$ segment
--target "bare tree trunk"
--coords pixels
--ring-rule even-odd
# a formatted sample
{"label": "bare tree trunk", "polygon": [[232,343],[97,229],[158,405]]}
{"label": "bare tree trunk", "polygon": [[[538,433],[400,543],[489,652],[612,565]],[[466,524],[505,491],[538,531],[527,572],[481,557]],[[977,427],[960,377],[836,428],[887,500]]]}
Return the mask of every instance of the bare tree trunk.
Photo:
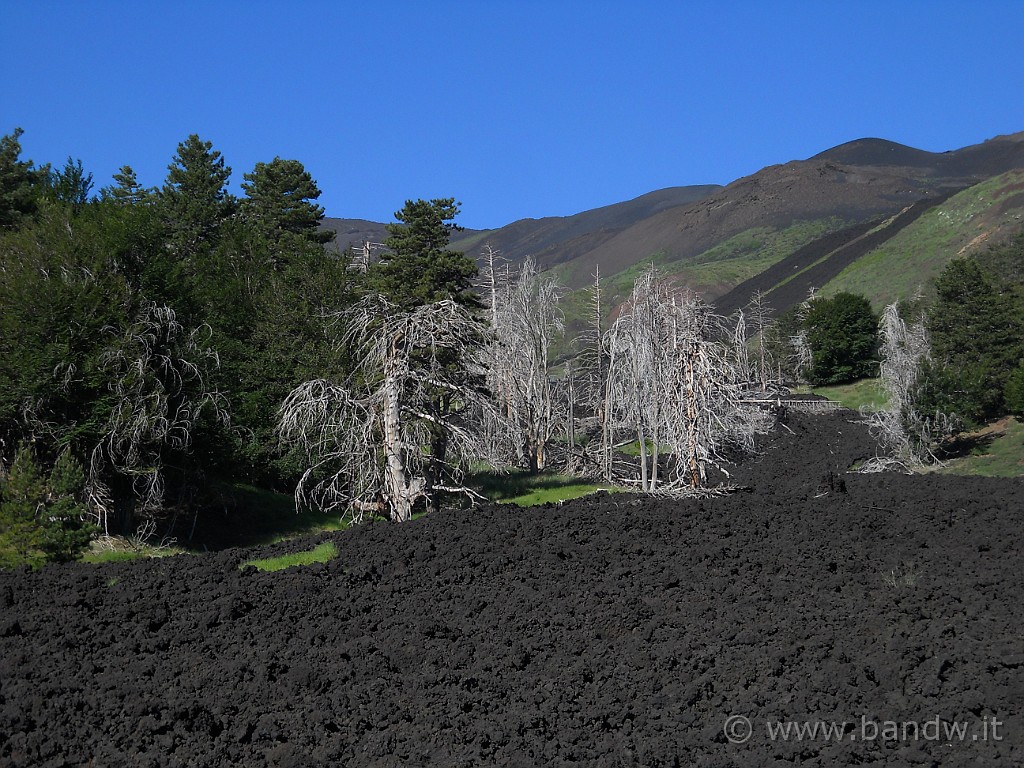
{"label": "bare tree trunk", "polygon": [[383,399],[383,446],[385,457],[386,494],[391,503],[391,518],[398,523],[408,521],[412,515],[412,507],[409,495],[409,483],[403,458],[407,453],[401,437],[400,376],[390,373],[385,380],[382,391]]}

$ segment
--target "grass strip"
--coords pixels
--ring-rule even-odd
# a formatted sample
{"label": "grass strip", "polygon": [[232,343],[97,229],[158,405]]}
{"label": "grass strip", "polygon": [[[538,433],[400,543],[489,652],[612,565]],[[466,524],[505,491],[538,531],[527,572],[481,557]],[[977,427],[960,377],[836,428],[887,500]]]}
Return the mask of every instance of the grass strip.
{"label": "grass strip", "polygon": [[303,566],[315,563],[325,563],[337,556],[337,546],[332,542],[324,542],[311,550],[274,557],[250,560],[243,563],[238,568],[243,569],[251,565],[262,572],[273,572],[296,566]]}

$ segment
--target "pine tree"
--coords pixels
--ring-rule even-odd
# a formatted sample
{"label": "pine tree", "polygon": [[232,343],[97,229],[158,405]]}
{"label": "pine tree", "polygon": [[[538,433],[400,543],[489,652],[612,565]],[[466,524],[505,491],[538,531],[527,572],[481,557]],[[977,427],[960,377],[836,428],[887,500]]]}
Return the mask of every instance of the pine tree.
{"label": "pine tree", "polygon": [[67,449],[57,458],[47,483],[29,445],[24,442],[18,449],[7,481],[3,486],[0,507],[0,568],[26,564],[37,567],[46,562],[66,562],[76,559],[88,545],[96,528],[85,521],[86,508],[80,501],[85,483],[85,476],[81,465]]}
{"label": "pine tree", "polygon": [[809,379],[814,384],[832,384],[845,382],[877,373],[877,335],[878,319],[866,297],[841,291],[832,298],[815,298],[811,302],[804,322],[812,355],[812,362]]}
{"label": "pine tree", "polygon": [[77,210],[87,202],[93,186],[93,173],[85,173],[81,159],[76,160],[69,156],[63,168],[50,173],[48,181],[50,195],[58,202],[68,204]]}
{"label": "pine tree", "polygon": [[471,282],[478,272],[475,262],[462,253],[448,249],[451,234],[460,229],[453,221],[460,209],[452,197],[445,199],[407,201],[403,209],[394,214],[399,223],[386,225],[390,236],[385,243],[387,250],[381,254],[380,261],[370,271],[370,284],[389,300],[404,309],[447,299],[475,307],[478,303]]}
{"label": "pine tree", "polygon": [[150,198],[151,191],[141,186],[137,179],[136,172],[128,165],[124,165],[112,177],[115,183],[101,190],[101,197],[120,205],[132,205],[144,203]]}
{"label": "pine tree", "polygon": [[42,549],[43,537],[38,517],[39,510],[45,509],[46,488],[43,477],[28,445],[23,443],[17,451],[7,479],[2,488],[2,502],[0,506],[0,568],[28,564],[36,567],[45,562],[46,556]]}
{"label": "pine tree", "polygon": [[231,173],[219,151],[213,150],[211,142],[201,140],[195,133],[178,146],[176,155],[169,166],[167,179],[159,194],[163,214],[169,228],[171,245],[179,257],[191,257],[214,245],[220,226],[233,214],[235,202],[227,192],[226,185]]}
{"label": "pine tree", "polygon": [[1005,411],[1005,389],[1009,378],[1024,352],[1024,327],[1013,294],[999,288],[974,259],[956,259],[950,262],[935,282],[937,298],[929,319],[935,364],[929,372],[928,382],[938,408],[977,421],[1002,415]]}
{"label": "pine tree", "polygon": [[322,193],[300,161],[275,158],[269,163],[257,163],[253,171],[244,175],[246,182],[241,185],[247,196],[241,202],[241,210],[245,218],[256,226],[272,244],[277,245],[284,240],[297,237],[308,241],[322,244],[330,241],[335,234],[331,231],[318,229],[325,210],[314,202]]}
{"label": "pine tree", "polygon": [[69,450],[65,449],[58,457],[51,472],[47,488],[47,501],[45,519],[39,520],[42,530],[40,546],[50,562],[69,562],[75,560],[87,548],[92,537],[98,529],[87,521],[85,505],[80,501],[86,481],[85,474],[81,464]]}
{"label": "pine tree", "polygon": [[38,193],[48,174],[48,167],[36,169],[30,161],[20,161],[21,147],[19,139],[23,134],[22,128],[16,128],[13,133],[0,137],[0,230],[15,228],[36,211]]}

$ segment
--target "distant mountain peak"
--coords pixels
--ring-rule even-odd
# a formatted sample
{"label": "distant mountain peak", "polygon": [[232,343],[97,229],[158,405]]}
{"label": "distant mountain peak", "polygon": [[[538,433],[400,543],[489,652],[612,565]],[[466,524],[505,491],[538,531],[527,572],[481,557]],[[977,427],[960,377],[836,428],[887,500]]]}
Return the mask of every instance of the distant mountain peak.
{"label": "distant mountain peak", "polygon": [[827,160],[848,165],[866,166],[907,167],[914,168],[927,167],[935,163],[936,154],[880,138],[868,137],[847,142],[813,156],[810,160]]}

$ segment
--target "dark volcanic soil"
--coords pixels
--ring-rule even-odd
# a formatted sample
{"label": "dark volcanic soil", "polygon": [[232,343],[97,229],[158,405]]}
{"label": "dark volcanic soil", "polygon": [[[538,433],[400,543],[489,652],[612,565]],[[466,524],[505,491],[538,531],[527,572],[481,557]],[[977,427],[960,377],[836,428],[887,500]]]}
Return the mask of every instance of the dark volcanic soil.
{"label": "dark volcanic soil", "polygon": [[[862,430],[845,415],[794,420],[775,434],[773,450],[737,473],[754,491],[706,501],[675,502],[609,495],[527,511],[503,506],[434,515],[403,526],[376,524],[333,537],[341,556],[331,563],[268,575],[236,567],[251,554],[239,550],[113,566],[68,566],[0,576],[0,766],[135,765],[560,766],[1023,765],[1024,761],[1024,628],[1021,483],[967,478],[837,474],[871,450]],[[840,737],[770,738],[774,722],[848,721]],[[730,714],[749,717],[753,731],[746,743],[732,744],[722,730]],[[920,738],[896,738],[885,721],[917,722]],[[963,738],[928,736],[956,721],[967,729]],[[306,549],[309,539],[277,548]]]}

